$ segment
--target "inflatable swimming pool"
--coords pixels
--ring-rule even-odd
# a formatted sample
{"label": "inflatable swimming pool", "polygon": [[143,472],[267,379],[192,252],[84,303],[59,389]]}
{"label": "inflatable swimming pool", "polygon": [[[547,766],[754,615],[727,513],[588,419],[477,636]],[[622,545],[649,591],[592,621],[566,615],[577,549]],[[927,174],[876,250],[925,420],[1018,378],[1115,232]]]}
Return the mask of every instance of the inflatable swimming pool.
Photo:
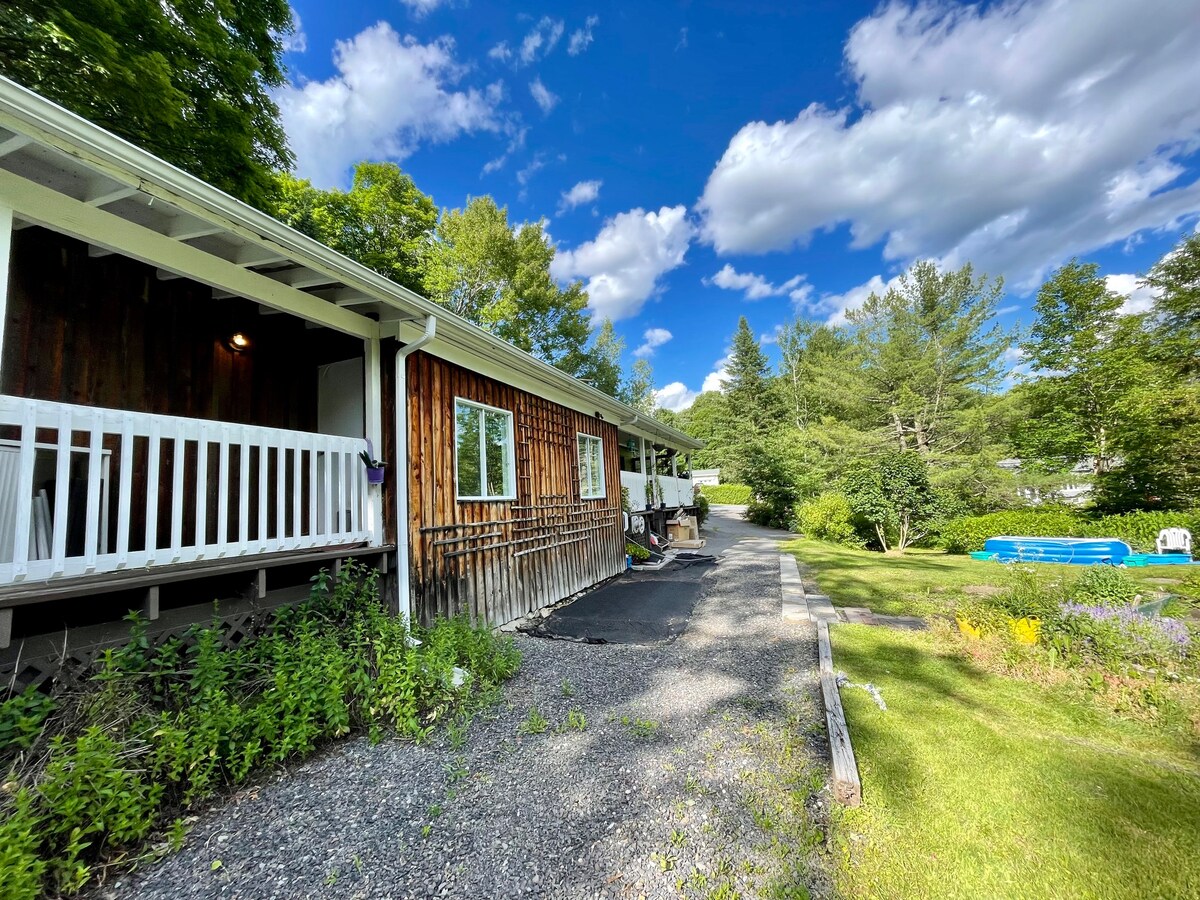
{"label": "inflatable swimming pool", "polygon": [[986,540],[983,550],[988,558],[1005,561],[1070,563],[1083,565],[1102,564],[1120,565],[1126,556],[1132,555],[1132,548],[1126,543],[1117,539],[1101,538],[1052,538],[1009,536],[1000,536]]}

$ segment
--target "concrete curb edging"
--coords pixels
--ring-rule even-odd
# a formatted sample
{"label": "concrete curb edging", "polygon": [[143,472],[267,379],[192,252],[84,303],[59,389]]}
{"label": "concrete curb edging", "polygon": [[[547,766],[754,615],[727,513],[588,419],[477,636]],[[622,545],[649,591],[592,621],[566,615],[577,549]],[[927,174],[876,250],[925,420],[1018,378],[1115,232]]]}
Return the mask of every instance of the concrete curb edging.
{"label": "concrete curb edging", "polygon": [[783,618],[790,621],[839,622],[837,614],[828,596],[814,593],[806,593],[795,556],[785,553],[780,553],[780,568]]}

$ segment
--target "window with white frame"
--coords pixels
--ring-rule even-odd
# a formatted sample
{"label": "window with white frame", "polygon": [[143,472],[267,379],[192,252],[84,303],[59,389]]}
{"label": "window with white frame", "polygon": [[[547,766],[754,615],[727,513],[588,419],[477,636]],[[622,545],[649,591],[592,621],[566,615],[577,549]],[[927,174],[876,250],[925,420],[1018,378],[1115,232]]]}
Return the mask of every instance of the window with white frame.
{"label": "window with white frame", "polygon": [[577,433],[577,442],[581,499],[597,499],[606,497],[604,473],[603,443],[601,438],[583,433]]}
{"label": "window with white frame", "polygon": [[456,454],[456,492],[458,500],[510,500],[516,498],[515,477],[515,447],[512,412],[456,398],[455,406]]}

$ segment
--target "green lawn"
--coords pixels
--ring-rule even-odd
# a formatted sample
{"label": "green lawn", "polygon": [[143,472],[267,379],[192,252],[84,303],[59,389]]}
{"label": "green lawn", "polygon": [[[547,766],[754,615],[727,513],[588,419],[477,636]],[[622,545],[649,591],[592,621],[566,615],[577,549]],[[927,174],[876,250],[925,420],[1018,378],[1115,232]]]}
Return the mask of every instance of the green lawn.
{"label": "green lawn", "polygon": [[[803,569],[807,566],[823,592],[829,595],[834,605],[867,607],[882,614],[928,616],[951,613],[958,602],[969,593],[1001,590],[1007,584],[1007,567],[1002,563],[974,560],[965,555],[952,555],[939,550],[912,549],[901,555],[888,555],[807,539],[799,539],[786,544],[783,549],[794,554]],[[1127,569],[1129,577],[1151,589],[1163,587],[1145,579],[1170,578],[1173,573],[1166,566],[1150,569]],[[1083,567],[1042,564],[1045,569],[1075,576]]]}
{"label": "green lawn", "polygon": [[[881,711],[864,691],[847,687],[841,691],[863,784],[864,804],[837,819],[833,833],[841,852],[840,889],[848,897],[925,898],[1200,897],[1200,758],[1194,736],[1150,728],[1034,683],[987,674],[932,634],[837,624],[832,630],[834,665],[856,683],[872,682],[880,689],[889,709]],[[955,560],[933,570],[935,584],[971,584],[966,564]],[[820,573],[829,594],[871,578],[872,570],[864,565],[839,584],[832,571]],[[812,542],[797,548],[804,557]]]}

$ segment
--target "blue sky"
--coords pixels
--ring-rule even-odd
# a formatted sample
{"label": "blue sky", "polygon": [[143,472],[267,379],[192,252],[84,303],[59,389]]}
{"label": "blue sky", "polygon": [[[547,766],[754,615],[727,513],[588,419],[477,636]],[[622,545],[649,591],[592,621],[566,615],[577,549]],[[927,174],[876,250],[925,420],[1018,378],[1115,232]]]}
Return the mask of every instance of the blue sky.
{"label": "blue sky", "polygon": [[768,346],[777,326],[797,316],[833,322],[920,257],[955,266],[969,260],[1008,283],[1003,322],[1028,322],[1032,293],[1048,270],[1075,255],[1095,261],[1136,310],[1151,300],[1135,279],[1196,223],[1200,208],[1200,15],[1193,0],[1071,0],[911,6],[843,2],[575,3],[511,6],[467,0],[384,0],[353,5],[293,0],[299,26],[286,58],[293,84],[277,95],[301,175],[323,186],[343,186],[358,159],[396,159],[441,207],[461,206],[468,196],[492,194],[516,221],[544,219],[559,250],[555,275],[585,280],[597,314],[610,316],[627,343],[626,364],[640,351],[653,362],[662,404],[679,409],[704,387],[717,387],[729,337],[743,313]]}

